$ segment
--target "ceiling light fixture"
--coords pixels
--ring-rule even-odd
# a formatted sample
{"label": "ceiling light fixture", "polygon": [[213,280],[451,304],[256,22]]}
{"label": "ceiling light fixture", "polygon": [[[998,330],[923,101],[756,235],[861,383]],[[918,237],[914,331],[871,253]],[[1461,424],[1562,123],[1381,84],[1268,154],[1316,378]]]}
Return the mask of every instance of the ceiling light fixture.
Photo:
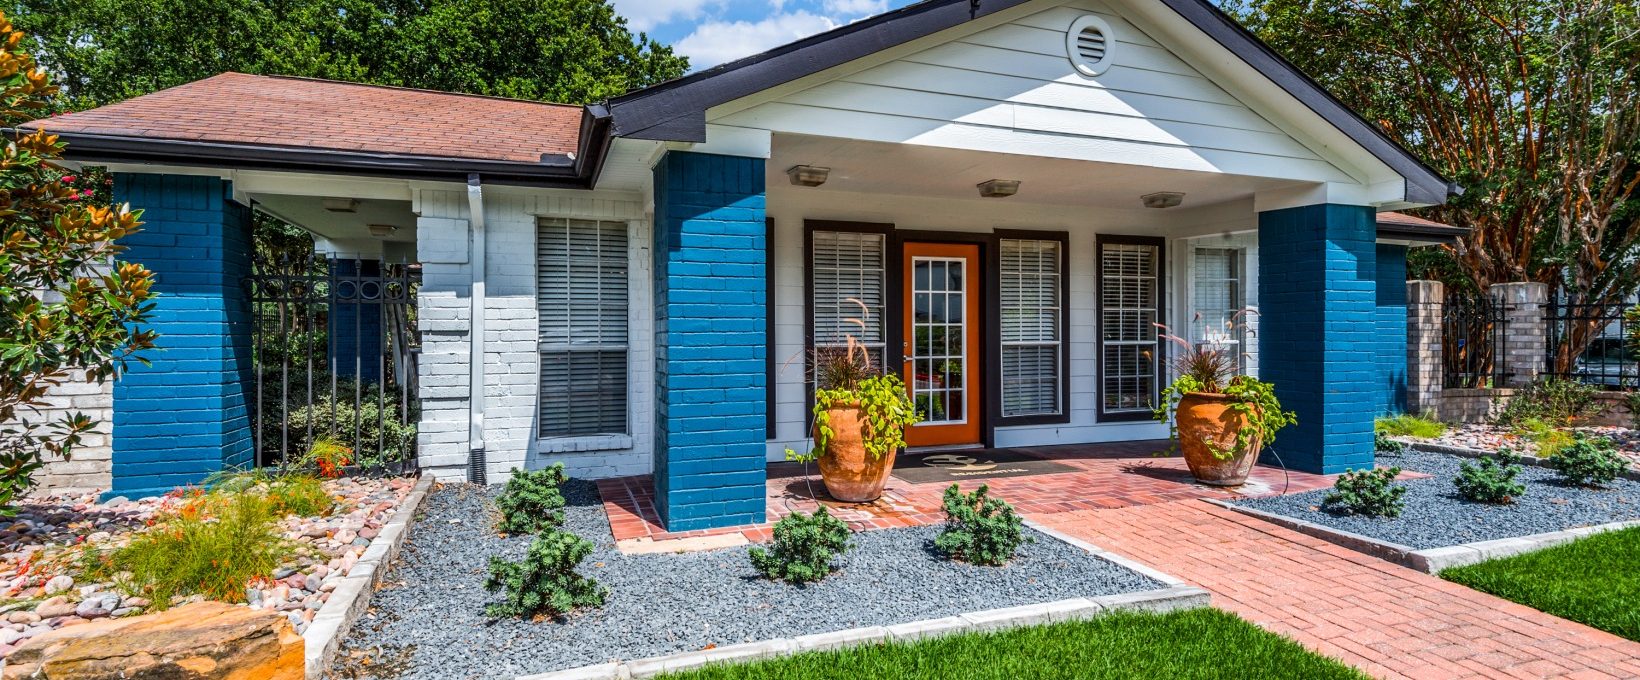
{"label": "ceiling light fixture", "polygon": [[829,178],[830,168],[805,165],[796,165],[787,170],[792,185],[807,187],[817,187],[826,183]]}
{"label": "ceiling light fixture", "polygon": [[356,199],[346,198],[323,198],[320,202],[326,211],[337,213],[356,213],[359,203]]}
{"label": "ceiling light fixture", "polygon": [[981,196],[985,198],[997,198],[1010,197],[1016,195],[1022,182],[1018,180],[990,179],[977,185]]}
{"label": "ceiling light fixture", "polygon": [[1172,208],[1181,205],[1185,194],[1180,192],[1157,192],[1141,196],[1143,203],[1147,208],[1160,209]]}
{"label": "ceiling light fixture", "polygon": [[378,238],[385,238],[395,234],[398,228],[394,225],[382,224],[371,224],[367,226],[371,235]]}

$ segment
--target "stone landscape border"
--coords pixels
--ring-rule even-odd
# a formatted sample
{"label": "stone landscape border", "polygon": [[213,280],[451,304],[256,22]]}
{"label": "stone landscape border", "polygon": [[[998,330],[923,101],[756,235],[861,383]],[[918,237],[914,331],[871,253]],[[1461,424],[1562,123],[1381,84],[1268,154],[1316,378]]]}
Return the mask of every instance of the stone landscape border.
{"label": "stone landscape border", "polygon": [[341,579],[324,606],[309,624],[303,635],[305,676],[309,680],[320,680],[325,674],[351,627],[367,607],[372,594],[387,566],[398,554],[408,535],[408,528],[435,480],[432,475],[423,474],[378,533],[345,578]]}
{"label": "stone landscape border", "polygon": [[1207,607],[1211,596],[1206,590],[1188,585],[1184,581],[1026,519],[1025,524],[1032,529],[1082,549],[1097,557],[1163,583],[1164,588],[1089,598],[1074,598],[1045,603],[978,611],[887,626],[872,626],[787,638],[774,639],[623,662],[613,662],[519,677],[515,680],[636,680],[722,663],[743,663],[803,653],[890,642],[904,642],[967,632],[985,632],[1091,618],[1113,612],[1125,611],[1166,612]]}
{"label": "stone landscape border", "polygon": [[1346,548],[1430,574],[1437,574],[1442,570],[1535,551],[1567,543],[1597,533],[1640,527],[1640,519],[1517,537],[1499,539],[1426,549],[1419,549],[1287,516],[1237,505],[1217,499],[1207,499],[1207,502],[1315,537]]}

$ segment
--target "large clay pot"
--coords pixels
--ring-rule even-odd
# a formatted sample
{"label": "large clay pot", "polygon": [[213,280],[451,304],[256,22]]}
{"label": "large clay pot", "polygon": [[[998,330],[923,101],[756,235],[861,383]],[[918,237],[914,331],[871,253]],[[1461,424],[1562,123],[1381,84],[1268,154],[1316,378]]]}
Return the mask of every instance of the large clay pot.
{"label": "large clay pot", "polygon": [[827,411],[829,426],[833,433],[817,460],[824,484],[831,496],[840,501],[861,503],[874,501],[880,497],[893,466],[897,451],[891,450],[879,458],[873,458],[865,449],[864,440],[866,423],[863,411],[857,403],[837,406]]}
{"label": "large clay pot", "polygon": [[1215,486],[1238,486],[1245,483],[1262,447],[1262,442],[1256,439],[1229,459],[1222,459],[1214,455],[1213,450],[1226,451],[1234,450],[1238,431],[1248,423],[1247,415],[1230,407],[1235,400],[1228,395],[1216,393],[1191,393],[1182,397],[1175,414],[1178,436],[1185,460],[1192,474],[1202,483]]}

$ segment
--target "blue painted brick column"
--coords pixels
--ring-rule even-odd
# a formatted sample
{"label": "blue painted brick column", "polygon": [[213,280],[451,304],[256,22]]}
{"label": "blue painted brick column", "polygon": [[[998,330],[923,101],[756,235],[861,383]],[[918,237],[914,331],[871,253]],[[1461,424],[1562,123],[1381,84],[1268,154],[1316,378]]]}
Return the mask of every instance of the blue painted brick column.
{"label": "blue painted brick column", "polygon": [[1376,339],[1377,351],[1379,399],[1377,411],[1383,415],[1406,412],[1408,359],[1407,348],[1408,332],[1406,266],[1407,247],[1400,245],[1378,244],[1376,248],[1377,272],[1376,306],[1378,335]]}
{"label": "blue painted brick column", "polygon": [[764,160],[683,152],[669,152],[655,168],[654,254],[657,416],[654,469],[657,509],[670,532],[761,522],[765,520],[765,391],[766,387],[765,298],[766,278]]}
{"label": "blue painted brick column", "polygon": [[248,397],[253,389],[250,306],[244,280],[250,274],[251,246],[250,209],[233,201],[230,183],[215,177],[116,173],[114,187],[115,199],[143,210],[144,230],[121,241],[129,248],[123,257],[155,271],[155,306],[151,326],[160,333],[159,350],[148,354],[152,366],[133,365],[114,383],[112,494],[134,498],[165,492],[179,485],[193,484],[224,468],[250,466],[254,457]]}
{"label": "blue painted brick column", "polygon": [[357,303],[361,295],[381,295],[378,286],[361,286],[357,280],[349,281],[349,277],[373,277],[381,275],[381,264],[379,260],[346,259],[338,258],[330,260],[331,274],[337,279],[338,295],[344,298],[333,304],[328,315],[327,331],[329,354],[338,376],[346,378],[357,377],[367,384],[379,382],[383,352],[382,305]]}
{"label": "blue painted brick column", "polygon": [[1281,431],[1274,449],[1286,465],[1299,470],[1328,474],[1373,466],[1373,419],[1379,410],[1376,291],[1378,286],[1375,216],[1370,208],[1328,204],[1269,211],[1259,214],[1260,305],[1265,317],[1260,326],[1261,378],[1273,384],[1284,407],[1297,413],[1298,423]]}

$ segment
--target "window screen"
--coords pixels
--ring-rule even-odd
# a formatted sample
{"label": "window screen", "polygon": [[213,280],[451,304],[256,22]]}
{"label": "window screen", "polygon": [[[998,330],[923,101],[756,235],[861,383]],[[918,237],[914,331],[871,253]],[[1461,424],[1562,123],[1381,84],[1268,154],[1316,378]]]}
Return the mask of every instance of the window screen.
{"label": "window screen", "polygon": [[1061,364],[1061,267],[1062,255],[1060,241],[1001,239],[1000,244],[1000,276],[1002,344],[1002,413],[1004,417],[1059,414],[1063,368]]}
{"label": "window screen", "polygon": [[1099,295],[1101,315],[1102,391],[1101,412],[1105,414],[1147,416],[1157,403],[1160,362],[1158,336],[1160,263],[1161,247],[1157,244],[1101,241],[1099,245]]}
{"label": "window screen", "polygon": [[1244,365],[1246,319],[1238,314],[1245,306],[1243,275],[1244,250],[1229,248],[1197,248],[1194,252],[1192,290],[1191,341],[1199,344],[1221,346],[1237,356],[1238,366]]}
{"label": "window screen", "polygon": [[814,231],[812,235],[813,260],[811,264],[813,344],[814,348],[845,347],[850,335],[869,349],[874,367],[881,367],[886,343],[885,322],[885,235],[878,233]]}
{"label": "window screen", "polygon": [[627,225],[623,222],[558,219],[541,220],[538,244],[538,297],[541,362],[540,431],[544,437],[627,433],[628,253]]}

